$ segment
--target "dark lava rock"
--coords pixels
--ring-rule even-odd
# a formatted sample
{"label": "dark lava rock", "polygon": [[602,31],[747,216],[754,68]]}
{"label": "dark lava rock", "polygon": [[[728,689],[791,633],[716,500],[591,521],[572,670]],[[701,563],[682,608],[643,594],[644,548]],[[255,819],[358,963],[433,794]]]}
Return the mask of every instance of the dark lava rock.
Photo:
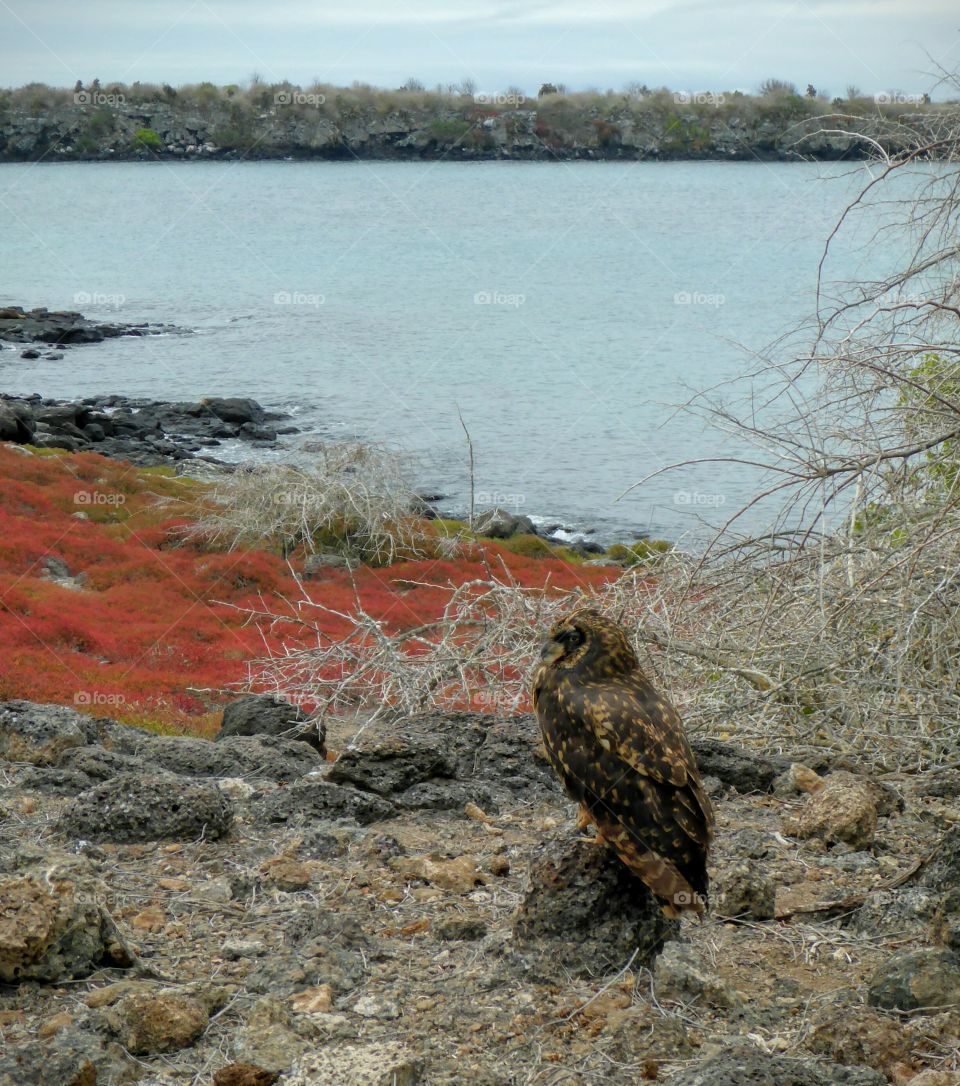
{"label": "dark lava rock", "polygon": [[477,781],[432,780],[416,784],[395,797],[397,805],[406,810],[463,810],[468,803],[473,803],[489,814],[498,813],[499,805],[490,789]]}
{"label": "dark lava rock", "polygon": [[929,860],[925,865],[918,881],[921,885],[937,891],[947,891],[960,886],[960,825],[953,825],[944,834],[938,842]]}
{"label": "dark lava rock", "polygon": [[915,796],[954,799],[960,796],[960,771],[952,769],[933,770],[916,778],[913,783],[912,791]]}
{"label": "dark lava rock", "polygon": [[29,348],[22,351],[20,357],[27,360],[35,360],[40,358],[40,353],[37,349]]}
{"label": "dark lava rock", "polygon": [[[42,399],[38,396],[21,397],[0,394],[0,440],[34,444],[38,447],[76,450],[94,446],[101,455],[127,460],[138,465],[155,465],[192,458],[206,446],[217,444],[220,438],[244,437],[259,441],[274,441],[277,433],[261,424],[264,420],[288,418],[268,411],[252,400],[214,400],[207,403],[176,403],[112,396],[91,397],[81,402]],[[255,421],[228,422],[215,412],[214,407],[225,414]],[[296,432],[296,427],[286,427],[285,432]]]}
{"label": "dark lava rock", "polygon": [[666,919],[654,897],[640,880],[634,877],[610,850],[585,839],[569,829],[548,841],[531,865],[528,888],[513,921],[515,939],[527,969],[548,979],[569,973],[594,976],[623,966],[635,951],[634,965],[638,968],[650,965],[666,940],[679,934],[679,922]]}
{"label": "dark lava rock", "polygon": [[79,795],[65,807],[60,820],[60,831],[71,837],[122,843],[168,839],[187,840],[203,836],[214,839],[225,835],[232,827],[233,813],[229,800],[214,784],[186,779],[169,774],[123,773]]}
{"label": "dark lava rock", "polygon": [[537,534],[537,529],[530,518],[522,515],[514,515],[499,507],[479,514],[474,520],[474,529],[477,534],[490,538],[507,538],[516,534]]}
{"label": "dark lava rock", "polygon": [[449,778],[456,776],[457,762],[452,753],[445,750],[436,736],[392,733],[388,730],[379,730],[374,733],[361,734],[357,745],[343,751],[327,773],[327,779],[337,783],[344,783],[385,796],[404,791],[411,786],[436,777]]}
{"label": "dark lava rock", "polygon": [[96,1035],[74,1028],[61,1029],[50,1039],[42,1042],[34,1041],[19,1045],[6,1045],[0,1053],[0,1086],[95,1086],[99,1083],[108,1083],[125,1081],[124,1062],[115,1052],[107,1049]]}
{"label": "dark lava rock", "polygon": [[701,774],[716,777],[726,785],[741,793],[771,791],[776,777],[790,767],[790,759],[770,759],[754,752],[723,741],[706,738],[694,738],[691,743]]}
{"label": "dark lava rock", "polygon": [[[123,336],[141,336],[182,330],[169,326],[160,325],[98,322],[83,317],[80,313],[71,311],[50,311],[45,308],[38,308],[27,311],[18,306],[4,308],[0,316],[0,340],[24,343],[37,342],[61,344],[76,344],[100,342],[105,339]],[[39,353],[24,353],[22,357],[39,357]]]}
{"label": "dark lava rock", "polygon": [[427,713],[408,717],[386,718],[370,721],[327,773],[331,781],[344,782],[392,798],[399,806],[411,809],[456,809],[471,801],[486,809],[494,809],[521,794],[527,798],[560,790],[542,752],[539,728],[531,714],[502,721],[479,713],[460,712],[451,714]]}
{"label": "dark lava rock", "polygon": [[300,708],[272,695],[249,694],[237,698],[224,709],[221,727],[215,739],[220,740],[232,736],[267,735],[299,740],[313,746],[321,755],[325,754],[326,727],[320,722],[311,722]]}
{"label": "dark lava rock", "polygon": [[214,415],[223,421],[240,425],[262,423],[267,417],[266,413],[259,403],[251,399],[239,398],[208,398],[201,403]]}
{"label": "dark lava rock", "polygon": [[394,806],[381,797],[317,778],[304,778],[274,792],[255,803],[252,809],[254,817],[260,823],[346,819],[363,824],[391,818],[395,812]]}
{"label": "dark lava rock", "polygon": [[919,950],[899,952],[878,967],[869,984],[868,998],[869,1004],[883,1010],[892,1010],[912,1014],[920,1013],[927,1009],[943,1009],[960,1004],[960,955],[950,950],[935,948],[924,948]]}
{"label": "dark lava rock", "polygon": [[232,736],[220,742],[188,737],[159,737],[139,734],[135,753],[168,771],[187,777],[242,777],[276,780],[294,780],[325,764],[321,755],[305,742],[271,736]]}
{"label": "dark lava rock", "polygon": [[755,1048],[739,1047],[732,1050],[720,1053],[702,1063],[686,1069],[666,1080],[668,1086],[885,1086],[887,1079],[879,1072],[863,1067],[847,1067],[835,1064],[817,1065],[806,1065],[793,1059],[768,1055]]}
{"label": "dark lava rock", "polygon": [[98,727],[95,721],[67,707],[51,705],[42,705],[20,700],[0,703],[0,758],[12,762],[28,763],[37,766],[47,766],[55,764],[66,749],[88,745],[97,739]]}

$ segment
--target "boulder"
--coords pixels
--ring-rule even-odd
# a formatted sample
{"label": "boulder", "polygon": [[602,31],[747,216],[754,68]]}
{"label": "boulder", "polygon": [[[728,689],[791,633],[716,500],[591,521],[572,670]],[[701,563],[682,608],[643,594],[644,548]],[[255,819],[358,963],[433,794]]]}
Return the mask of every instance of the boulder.
{"label": "boulder", "polygon": [[656,900],[640,880],[633,876],[612,851],[580,836],[574,829],[564,829],[548,840],[533,860],[523,898],[513,919],[514,938],[525,965],[533,974],[551,980],[563,975],[594,976],[623,966],[632,954],[635,968],[650,967],[667,939],[679,933],[679,922],[666,918]]}
{"label": "boulder", "polygon": [[498,507],[479,514],[474,521],[474,531],[481,536],[497,539],[508,538],[516,534],[536,534],[536,527],[530,518],[522,515],[515,515]]}
{"label": "boulder", "polygon": [[202,404],[214,415],[223,421],[240,425],[249,424],[259,424],[266,420],[266,412],[255,400],[247,398],[217,398],[203,399]]}
{"label": "boulder", "polygon": [[868,995],[870,1005],[879,1009],[897,1011],[912,1015],[935,1009],[947,1008],[960,1004],[960,955],[948,949],[925,948],[918,950],[898,952],[878,967],[870,981]]}
{"label": "boulder", "polygon": [[85,746],[96,736],[96,723],[89,718],[69,708],[17,700],[0,703],[0,758],[10,762],[23,762],[38,766],[54,765],[68,748]]}
{"label": "boulder", "polygon": [[378,796],[316,778],[304,778],[277,790],[256,802],[252,809],[255,820],[261,823],[286,822],[310,822],[320,819],[345,819],[363,824],[390,818],[396,812],[393,804]]}
{"label": "boulder", "polygon": [[695,947],[671,941],[665,944],[653,970],[654,986],[658,1000],[703,1004],[716,1008],[731,1009],[744,1006],[746,1001],[744,995],[727,984],[707,962],[703,956]]}
{"label": "boulder", "polygon": [[828,846],[843,843],[856,850],[868,849],[872,846],[878,819],[876,786],[865,779],[845,771],[831,773],[816,791],[811,793],[798,814],[786,816],[782,821],[785,834],[802,839],[819,838]]}
{"label": "boulder", "polygon": [[325,754],[325,726],[320,722],[311,722],[300,708],[273,695],[259,694],[250,694],[239,697],[226,706],[223,712],[221,727],[216,737],[217,741],[232,736],[268,735],[300,740],[310,744],[321,754]]}
{"label": "boulder", "polygon": [[714,909],[719,916],[763,920],[773,919],[775,913],[776,886],[772,878],[762,867],[748,860],[742,860],[723,866],[714,883]]}
{"label": "boulder", "polygon": [[67,804],[61,815],[59,830],[70,837],[124,843],[169,839],[188,840],[203,836],[215,839],[229,833],[233,820],[232,804],[214,783],[188,779],[170,774],[142,773],[123,773],[82,793]]}
{"label": "boulder", "polygon": [[86,976],[102,966],[130,966],[132,959],[103,903],[108,900],[108,890],[93,874],[86,859],[51,851],[42,860],[13,875],[0,876],[0,983],[13,984],[28,980],[57,983]]}
{"label": "boulder", "polygon": [[178,1051],[191,1045],[201,1036],[209,1021],[209,1009],[197,996],[189,992],[172,990],[161,991],[135,991],[121,1000],[107,1015],[107,1021],[125,1049],[135,1055],[149,1055]]}

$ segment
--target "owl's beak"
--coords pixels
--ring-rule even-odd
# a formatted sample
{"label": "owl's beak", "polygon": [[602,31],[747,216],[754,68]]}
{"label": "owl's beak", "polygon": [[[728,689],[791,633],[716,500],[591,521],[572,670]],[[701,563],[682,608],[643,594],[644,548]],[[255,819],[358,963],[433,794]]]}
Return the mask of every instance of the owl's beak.
{"label": "owl's beak", "polygon": [[554,639],[549,639],[544,642],[541,652],[541,660],[546,663],[551,665],[557,662],[564,654],[564,647]]}

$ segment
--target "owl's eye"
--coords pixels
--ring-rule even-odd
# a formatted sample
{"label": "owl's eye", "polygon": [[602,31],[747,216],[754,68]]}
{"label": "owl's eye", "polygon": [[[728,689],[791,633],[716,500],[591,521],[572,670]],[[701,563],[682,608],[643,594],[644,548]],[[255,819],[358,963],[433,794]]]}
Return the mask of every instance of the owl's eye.
{"label": "owl's eye", "polygon": [[563,645],[565,649],[570,650],[577,647],[583,643],[585,639],[582,631],[575,627],[571,627],[560,632],[557,636],[557,640]]}

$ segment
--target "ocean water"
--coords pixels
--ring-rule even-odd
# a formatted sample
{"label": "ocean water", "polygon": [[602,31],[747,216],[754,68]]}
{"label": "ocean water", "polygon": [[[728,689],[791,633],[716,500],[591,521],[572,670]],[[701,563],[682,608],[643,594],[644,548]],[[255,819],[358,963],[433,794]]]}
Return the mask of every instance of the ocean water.
{"label": "ocean water", "polygon": [[[548,522],[595,529],[602,540],[642,534],[675,539],[739,506],[758,484],[755,472],[733,465],[701,465],[661,476],[617,499],[631,484],[672,461],[742,452],[744,447],[676,408],[696,391],[713,388],[755,365],[754,355],[812,314],[817,262],[830,228],[865,177],[862,168],[808,164],[632,163],[315,163],[1,164],[0,303],[76,309],[96,318],[171,323],[191,331],[188,335],[120,339],[68,350],[63,361],[24,361],[17,350],[0,350],[0,389],[67,397],[109,392],[176,400],[239,394],[294,413],[311,438],[377,440],[411,454],[419,487],[444,494],[446,509],[465,510],[469,486],[464,423],[474,445],[477,506],[498,504]],[[877,275],[878,254],[861,236],[840,241],[828,269],[837,280]]]}

